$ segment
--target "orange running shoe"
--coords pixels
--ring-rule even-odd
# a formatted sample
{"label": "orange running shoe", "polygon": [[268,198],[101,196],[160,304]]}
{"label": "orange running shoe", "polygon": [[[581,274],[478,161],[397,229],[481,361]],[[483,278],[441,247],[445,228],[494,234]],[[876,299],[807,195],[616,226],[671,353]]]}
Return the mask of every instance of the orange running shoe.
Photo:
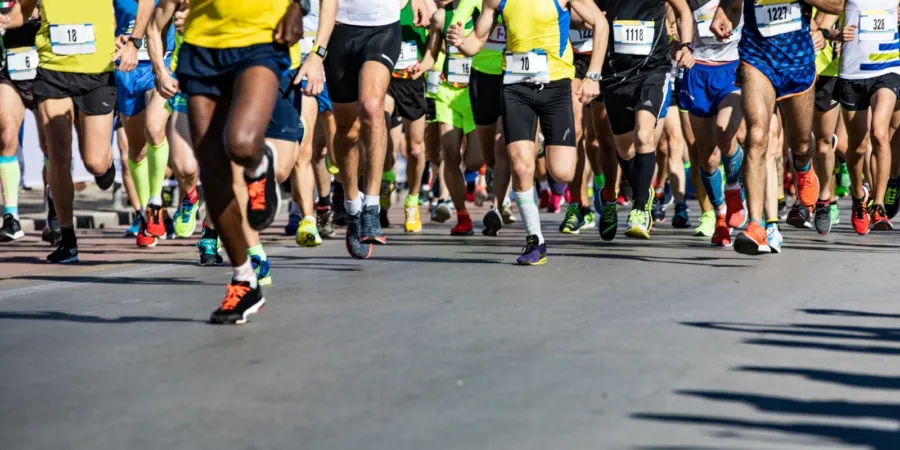
{"label": "orange running shoe", "polygon": [[150,248],[156,246],[158,242],[158,238],[154,236],[150,236],[146,231],[147,227],[147,222],[141,217],[139,231],[136,236],[136,245],[140,248]]}
{"label": "orange running shoe", "polygon": [[853,202],[851,212],[851,223],[855,231],[860,235],[866,235],[869,231],[870,218],[865,208],[866,198],[861,199],[853,199]]}
{"label": "orange running shoe", "polygon": [[888,231],[893,230],[893,226],[887,215],[883,205],[875,204],[869,211],[873,230],[882,231]]}
{"label": "orange running shoe", "polygon": [[154,237],[166,237],[166,232],[165,225],[163,220],[162,207],[155,205],[149,205],[146,210],[145,217],[146,215],[145,229],[145,233]]}
{"label": "orange running shoe", "polygon": [[716,217],[716,225],[711,241],[711,246],[724,247],[729,247],[732,245],[731,230],[727,224],[726,215],[722,214],[718,214]]}
{"label": "orange running shoe", "polygon": [[227,294],[221,306],[210,315],[210,323],[217,324],[242,324],[247,322],[249,316],[256,313],[263,308],[265,304],[265,300],[259,287],[252,288],[248,282],[232,280],[227,286]]}
{"label": "orange running shoe", "polygon": [[451,236],[471,236],[474,234],[473,227],[473,223],[470,216],[467,211],[462,211],[458,213],[458,222],[456,226],[452,228],[450,232]]}
{"label": "orange running shoe", "polygon": [[747,221],[747,215],[744,206],[742,189],[739,187],[736,189],[731,190],[725,189],[725,199],[727,208],[726,219],[727,225],[732,228],[739,228],[744,226]]}
{"label": "orange running shoe", "polygon": [[808,208],[814,207],[819,195],[819,181],[814,171],[810,166],[810,170],[803,172],[797,172],[797,196],[801,203]]}
{"label": "orange running shoe", "polygon": [[766,231],[758,222],[751,221],[746,230],[739,234],[735,240],[734,245],[735,250],[739,253],[747,255],[756,255],[767,254],[771,252],[768,242]]}

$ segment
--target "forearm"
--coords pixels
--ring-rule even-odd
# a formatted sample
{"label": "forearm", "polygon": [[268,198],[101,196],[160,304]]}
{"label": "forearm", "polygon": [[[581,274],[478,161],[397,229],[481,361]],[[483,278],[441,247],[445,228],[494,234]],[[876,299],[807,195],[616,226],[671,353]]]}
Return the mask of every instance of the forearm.
{"label": "forearm", "polygon": [[145,38],[146,30],[154,9],[154,0],[138,0],[138,7],[134,26],[130,37],[139,38]]}
{"label": "forearm", "polygon": [[820,11],[832,14],[839,14],[843,12],[844,0],[807,0],[807,3],[815,7]]}
{"label": "forearm", "polygon": [[609,32],[608,24],[604,16],[601,13],[593,24],[591,24],[594,30],[593,37],[593,47],[591,59],[588,68],[587,72],[601,72],[607,51]]}
{"label": "forearm", "polygon": [[[148,45],[148,51],[154,73],[158,74],[168,72],[168,68],[165,63],[164,52],[165,54],[161,30],[168,22],[163,11],[159,8],[155,8],[152,18],[146,30],[146,37]],[[161,26],[159,21],[163,21]]]}
{"label": "forearm", "polygon": [[337,6],[337,0],[321,0],[320,6],[318,27],[315,39],[315,45],[327,48],[336,22]]}

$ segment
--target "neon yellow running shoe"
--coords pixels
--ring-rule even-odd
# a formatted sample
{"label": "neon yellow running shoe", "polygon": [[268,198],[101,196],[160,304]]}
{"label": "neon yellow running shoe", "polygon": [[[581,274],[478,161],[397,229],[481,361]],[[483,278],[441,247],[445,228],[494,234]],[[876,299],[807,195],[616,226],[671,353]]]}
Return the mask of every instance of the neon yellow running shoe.
{"label": "neon yellow running shoe", "polygon": [[422,224],[421,220],[418,205],[408,206],[405,209],[405,216],[404,229],[406,233],[417,233],[421,232],[422,228]]}
{"label": "neon yellow running shoe", "polygon": [[297,231],[295,242],[299,245],[305,247],[315,247],[322,244],[322,240],[319,234],[317,226],[314,219],[310,218],[303,218]]}
{"label": "neon yellow running shoe", "polygon": [[625,233],[625,235],[632,238],[645,239],[650,239],[650,233],[649,231],[650,225],[648,214],[645,210],[633,209],[630,213],[627,221],[628,227]]}
{"label": "neon yellow running shoe", "polygon": [[702,213],[699,219],[699,226],[694,229],[694,236],[711,237],[715,230],[716,222],[715,211],[709,211]]}

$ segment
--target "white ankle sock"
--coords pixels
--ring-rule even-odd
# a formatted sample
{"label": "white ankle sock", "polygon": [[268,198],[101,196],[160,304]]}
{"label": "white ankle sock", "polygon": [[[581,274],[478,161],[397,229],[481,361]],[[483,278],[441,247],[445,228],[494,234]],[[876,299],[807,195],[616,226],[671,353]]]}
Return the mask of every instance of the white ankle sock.
{"label": "white ankle sock", "polygon": [[258,285],[258,281],[255,273],[254,273],[249,257],[242,265],[233,267],[233,280],[238,281],[242,281],[249,282],[250,286],[255,289]]}

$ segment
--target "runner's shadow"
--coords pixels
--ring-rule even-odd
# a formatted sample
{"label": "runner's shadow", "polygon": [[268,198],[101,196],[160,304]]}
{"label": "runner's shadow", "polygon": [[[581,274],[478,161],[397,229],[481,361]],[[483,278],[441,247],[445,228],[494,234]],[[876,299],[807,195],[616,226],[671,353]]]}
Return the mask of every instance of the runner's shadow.
{"label": "runner's shadow", "polygon": [[821,382],[856,388],[861,388],[891,390],[900,390],[900,377],[844,372],[816,369],[751,366],[743,366],[731,369],[735,371],[763,374],[798,376],[810,381]]}
{"label": "runner's shadow", "polygon": [[797,310],[808,314],[819,315],[837,316],[856,317],[885,318],[889,318],[900,319],[900,314],[891,314],[857,311],[833,309],[799,309]]}
{"label": "runner's shadow", "polygon": [[142,316],[121,316],[114,318],[105,318],[100,316],[75,314],[55,311],[35,311],[33,312],[0,312],[0,320],[24,320],[47,321],[55,321],[96,324],[127,324],[145,322],[191,323],[208,323],[205,321],[196,319],[164,317]]}
{"label": "runner's shadow", "polygon": [[94,284],[120,284],[143,285],[165,285],[169,286],[176,285],[215,285],[212,283],[207,283],[197,280],[187,278],[173,277],[153,277],[141,278],[119,277],[112,276],[108,277],[74,276],[31,275],[16,276],[8,279],[11,280],[30,280],[65,283],[63,282]]}

